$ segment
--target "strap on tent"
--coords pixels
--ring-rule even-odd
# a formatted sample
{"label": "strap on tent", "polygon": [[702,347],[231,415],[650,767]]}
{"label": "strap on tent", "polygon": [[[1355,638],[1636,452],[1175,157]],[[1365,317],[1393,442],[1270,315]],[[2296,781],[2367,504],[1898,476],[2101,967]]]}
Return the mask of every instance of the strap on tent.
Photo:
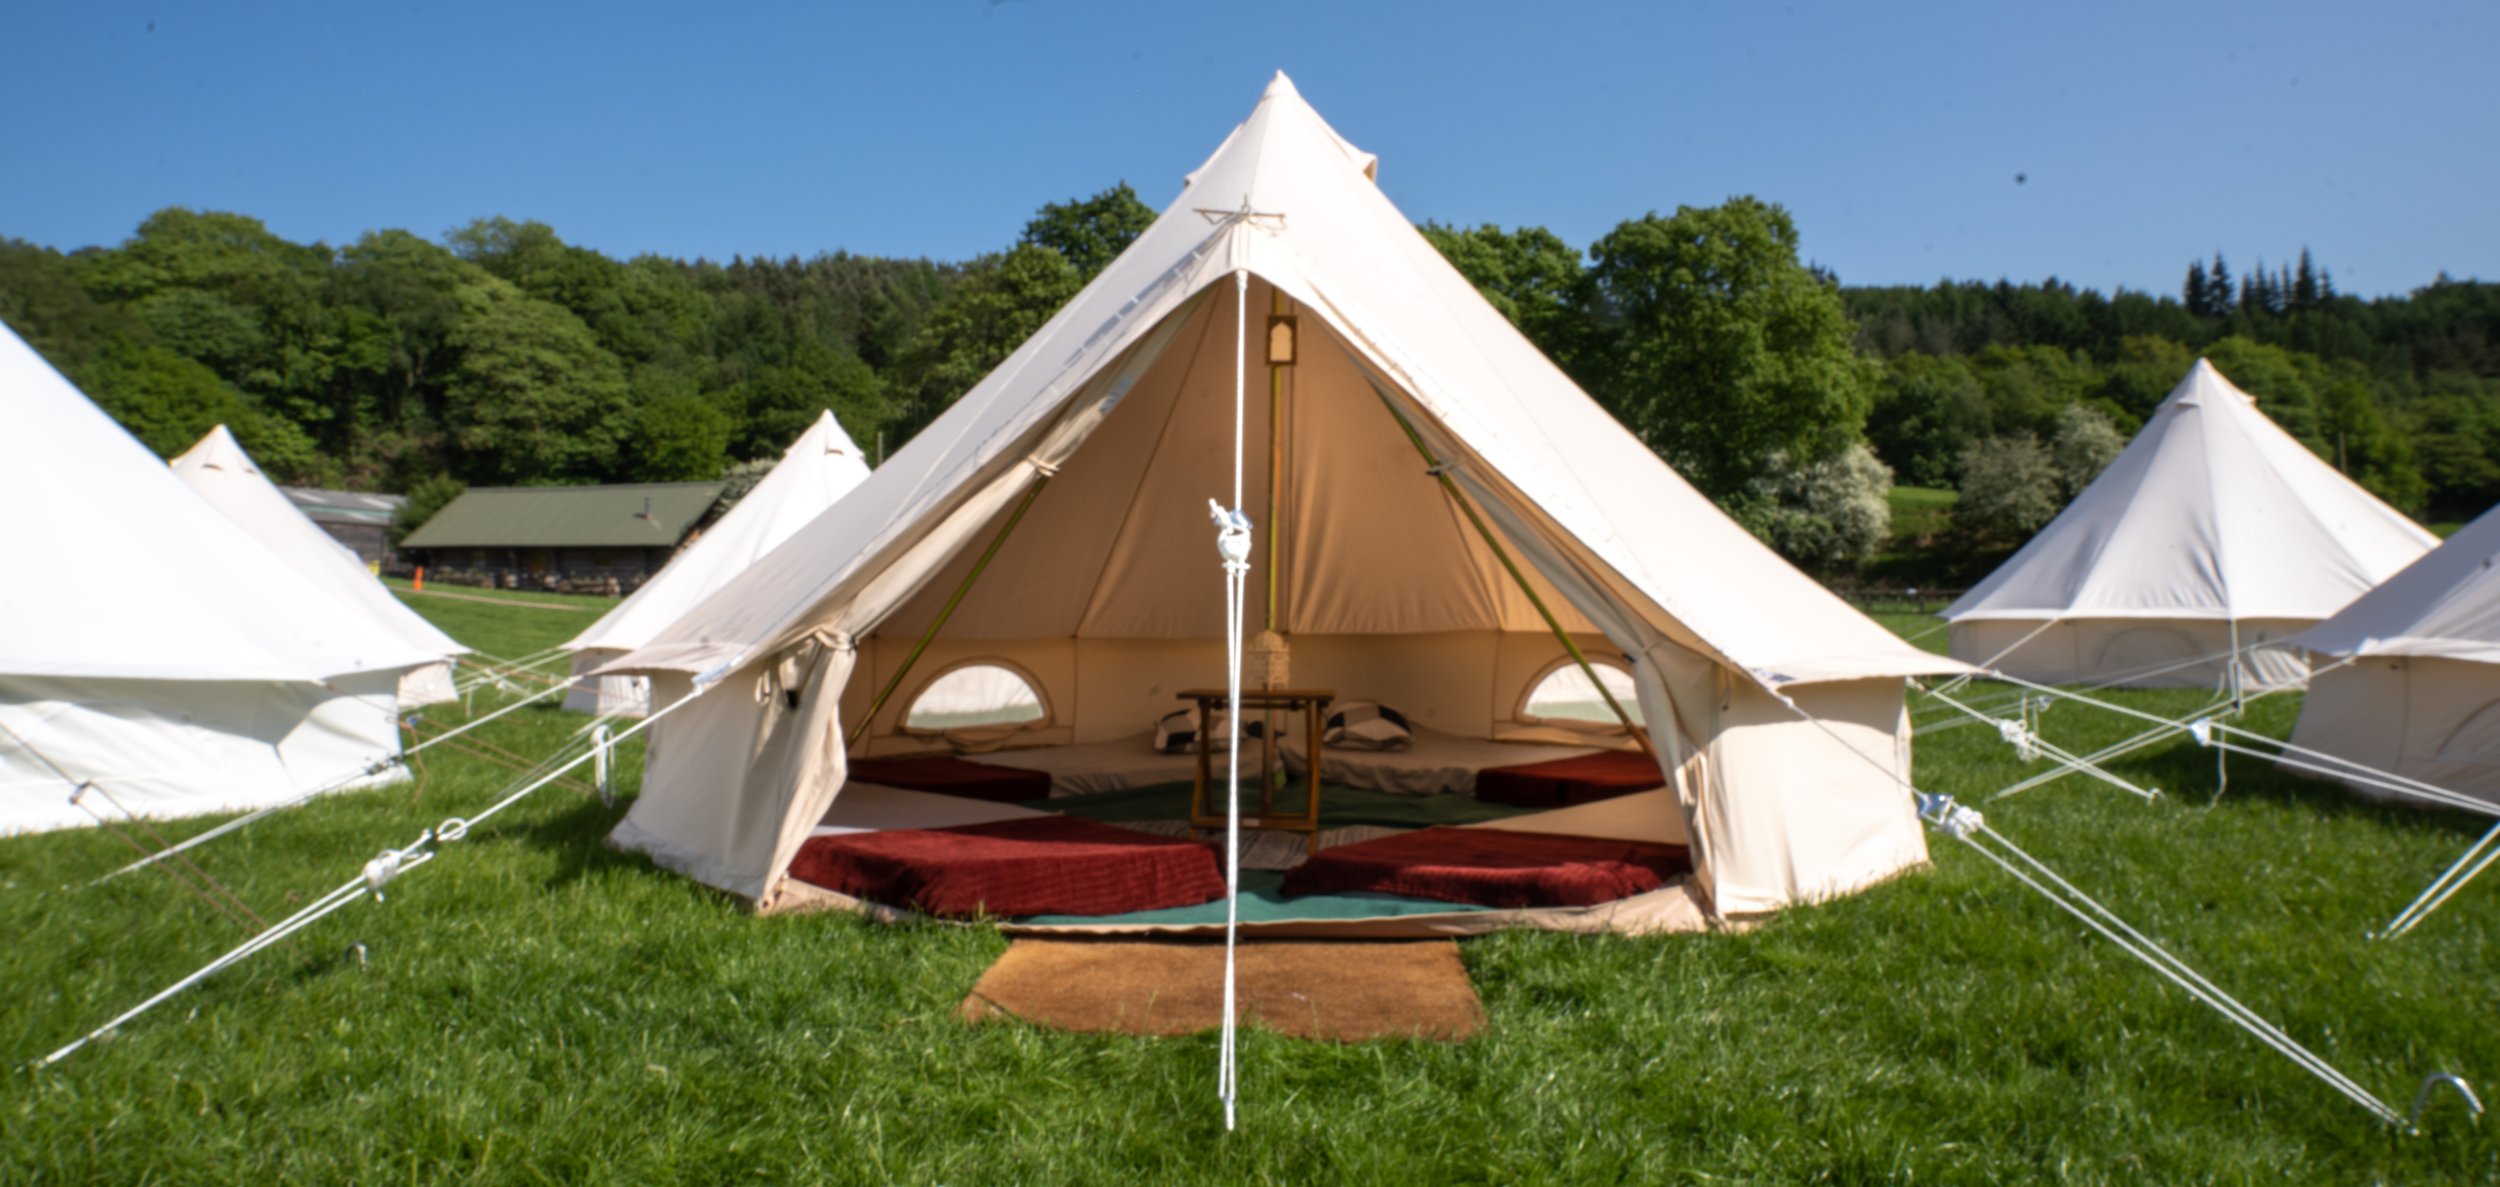
{"label": "strap on tent", "polygon": [[1564,628],[1449,473],[1449,467],[1439,460],[1405,415],[1375,386],[1375,393],[1426,463],[1430,474],[1460,510],[1574,662],[1580,668],[1619,721],[1654,763],[1661,760],[1647,732],[1631,720],[1630,716],[1595,671],[1590,661]]}
{"label": "strap on tent", "polygon": [[846,750],[857,745],[868,731],[877,715],[899,687],[948,621],[1054,475],[1056,470],[1037,467],[1035,478],[1006,521],[995,534],[977,561],[921,635],[894,674],[879,691],[845,743]]}

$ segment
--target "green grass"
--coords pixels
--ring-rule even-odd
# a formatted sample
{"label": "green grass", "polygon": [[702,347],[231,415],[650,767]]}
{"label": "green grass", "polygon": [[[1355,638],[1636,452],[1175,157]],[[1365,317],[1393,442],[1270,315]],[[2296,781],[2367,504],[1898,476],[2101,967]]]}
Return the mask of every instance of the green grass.
{"label": "green grass", "polygon": [[1896,486],[1889,488],[1888,497],[1892,519],[1892,536],[1912,540],[1939,535],[1949,527],[1951,510],[1958,500],[1958,492],[1949,489]]}
{"label": "green grass", "polygon": [[[2420,1138],[2391,1133],[1967,852],[1937,838],[1935,867],[1739,934],[1640,939],[1513,932],[1462,945],[1491,1023],[1473,1042],[1337,1045],[1245,1036],[1242,1133],[1223,1134],[1213,1100],[1214,1039],[1107,1039],[953,1020],[952,1009],[1005,941],[983,927],[873,925],[838,915],[754,919],[725,898],[599,843],[622,810],[551,788],[393,885],[386,904],[359,903],[48,1071],[22,1066],[238,941],[242,933],[159,876],[66,890],[123,860],[116,842],[91,830],[0,842],[0,1057],[0,1183],[360,1182],[879,1183],[1277,1182],[2486,1182],[2500,1175],[2500,1124],[2476,1127],[2442,1099]],[[2235,759],[2228,794],[2213,807],[2214,757],[2187,744],[2121,764],[2126,774],[2172,793],[2153,805],[2074,779],[1984,807],[1991,821],[2401,1109],[2432,1070],[2500,1086],[2494,885],[2476,885],[2404,941],[2365,939],[2477,832],[2473,820],[2381,807]],[[202,863],[270,916],[349,877],[379,849],[494,798],[506,774],[473,760],[430,756],[423,784],[329,798],[204,849]],[[484,649],[516,655],[569,637],[587,616],[418,597],[411,604]],[[1990,730],[1969,727],[1919,740],[1920,782],[1976,799],[2028,772]],[[551,749],[584,719],[528,709],[479,731],[525,754]],[[2048,714],[2050,736],[2078,748],[2125,734],[2128,724],[2071,704]],[[2255,726],[2287,730],[2298,698],[2260,701]],[[2119,694],[2161,712],[2193,707],[2193,693]]]}

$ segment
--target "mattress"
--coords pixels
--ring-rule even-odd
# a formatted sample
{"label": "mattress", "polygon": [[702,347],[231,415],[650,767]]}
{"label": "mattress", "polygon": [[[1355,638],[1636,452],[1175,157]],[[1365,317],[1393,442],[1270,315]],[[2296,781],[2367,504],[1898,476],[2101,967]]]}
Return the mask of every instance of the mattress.
{"label": "mattress", "polygon": [[1484,801],[1532,807],[1562,807],[1600,801],[1664,786],[1665,781],[1656,762],[1645,751],[1602,751],[1582,756],[1528,764],[1489,768],[1477,774],[1475,796]]}
{"label": "mattress", "polygon": [[1047,798],[1051,793],[1051,782],[1047,774],[948,756],[909,758],[855,759],[849,763],[848,778],[888,786],[998,802],[1020,802]]}
{"label": "mattress", "polygon": [[1222,897],[1226,890],[1213,848],[1195,841],[1158,837],[1082,819],[1047,814],[944,829],[904,829],[815,836],[804,842],[788,870],[792,878],[865,900],[954,918],[1012,917],[1042,914],[1103,915],[1193,905]]}
{"label": "mattress", "polygon": [[[1363,789],[1403,795],[1475,794],[1478,774],[1485,769],[1547,763],[1607,752],[1598,747],[1526,744],[1468,738],[1417,728],[1408,750],[1363,751],[1324,747],[1323,780]],[[1297,777],[1307,772],[1308,762],[1297,739],[1284,743],[1286,765]]]}
{"label": "mattress", "polygon": [[979,755],[980,764],[1044,773],[1049,777],[1052,795],[1094,794],[1169,783],[1194,781],[1197,767],[1195,753],[1166,754],[1153,751],[1150,732],[1114,742],[1000,751]]}
{"label": "mattress", "polygon": [[1425,829],[1326,850],[1286,874],[1280,888],[1285,896],[1357,893],[1377,893],[1503,908],[1591,906],[1657,890],[1692,871],[1687,847],[1627,839],[1510,831],[1476,827]]}
{"label": "mattress", "polygon": [[1005,803],[849,781],[840,789],[834,802],[809,835],[824,836],[898,829],[936,829],[1044,816],[1051,814]]}

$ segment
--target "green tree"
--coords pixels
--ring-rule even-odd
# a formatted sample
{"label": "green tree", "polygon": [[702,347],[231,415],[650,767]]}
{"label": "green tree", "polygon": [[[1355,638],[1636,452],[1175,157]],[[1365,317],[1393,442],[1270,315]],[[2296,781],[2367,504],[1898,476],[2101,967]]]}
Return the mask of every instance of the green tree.
{"label": "green tree", "polygon": [[1025,226],[1019,244],[1054,249],[1075,269],[1080,281],[1091,281],[1155,221],[1156,212],[1139,200],[1131,186],[1124,181],[1088,199],[1045,205]]}
{"label": "green tree", "polygon": [[408,536],[466,490],[465,484],[447,474],[434,474],[410,486],[405,501],[395,516],[390,530],[392,543],[395,548]]}
{"label": "green tree", "polygon": [[1873,558],[1890,534],[1892,471],[1862,441],[1806,466],[1779,469],[1776,474],[1757,483],[1755,498],[1739,503],[1735,516],[1753,532],[1798,565],[1825,572],[1855,569]]}
{"label": "green tree", "polygon": [[2060,412],[2050,449],[2066,499],[2070,500],[2081,493],[2123,451],[2126,441],[2106,412],[2087,404],[2072,404]]}
{"label": "green tree", "polygon": [[1799,263],[1796,226],[1783,208],[1746,196],[1712,208],[1682,207],[1671,218],[1649,217],[1624,223],[1592,247],[1591,289],[1601,322],[1603,366],[1592,378],[1598,396],[1619,419],[1715,499],[1740,497],[1782,457],[1809,465],[1858,440],[1871,403],[1875,367],[1852,350],[1853,329],[1832,283]]}
{"label": "green tree", "polygon": [[641,405],[636,411],[632,444],[633,476],[642,481],[709,481],[720,475],[726,463],[732,426],[729,417],[714,403],[690,393],[662,397]]}
{"label": "green tree", "polygon": [[2012,543],[2027,537],[2054,518],[2062,505],[2061,476],[2048,450],[2027,432],[1978,442],[1967,451],[1962,463],[1963,476],[1953,513],[1954,525],[1982,544]]}
{"label": "green tree", "polygon": [[1465,230],[1426,222],[1418,230],[1486,299],[1556,363],[1571,371],[1580,356],[1583,267],[1580,254],[1544,227],[1526,227],[1510,232],[1489,224]]}
{"label": "green tree", "polygon": [[480,483],[594,482],[614,472],[620,440],[628,433],[626,387],[620,367],[573,314],[559,306],[527,296],[503,280],[487,277],[459,289],[463,315],[448,338],[459,359],[445,381],[445,419],[463,473]]}
{"label": "green tree", "polygon": [[1891,360],[1877,389],[1866,432],[1879,457],[1912,486],[1951,488],[1958,481],[1960,460],[1965,450],[1989,431],[1990,412],[1983,388],[1964,359],[1912,353]]}
{"label": "green tree", "polygon": [[898,411],[903,438],[928,423],[998,366],[1083,286],[1077,270],[1055,249],[1024,243],[1005,253],[978,260],[923,325],[920,337],[904,361],[897,393],[906,402]]}

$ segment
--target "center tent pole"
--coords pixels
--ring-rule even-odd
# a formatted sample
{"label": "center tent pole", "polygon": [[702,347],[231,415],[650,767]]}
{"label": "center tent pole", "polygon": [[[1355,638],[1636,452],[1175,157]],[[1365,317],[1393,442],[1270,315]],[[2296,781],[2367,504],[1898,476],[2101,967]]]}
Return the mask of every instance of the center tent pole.
{"label": "center tent pole", "polygon": [[[1428,465],[1428,473],[1435,477],[1540,616],[1551,631],[1643,751],[1656,763],[1661,759],[1646,732],[1631,721],[1630,716],[1600,678],[1588,660],[1482,518],[1408,418],[1374,385],[1375,393]],[[1661,773],[1668,773],[1662,763]]]}
{"label": "center tent pole", "polygon": [[1056,471],[1039,471],[1009,517],[994,535],[981,556],[915,643],[899,668],[880,690],[845,742],[846,750],[856,746],[865,735],[877,714],[896,691],[1012,533]]}

